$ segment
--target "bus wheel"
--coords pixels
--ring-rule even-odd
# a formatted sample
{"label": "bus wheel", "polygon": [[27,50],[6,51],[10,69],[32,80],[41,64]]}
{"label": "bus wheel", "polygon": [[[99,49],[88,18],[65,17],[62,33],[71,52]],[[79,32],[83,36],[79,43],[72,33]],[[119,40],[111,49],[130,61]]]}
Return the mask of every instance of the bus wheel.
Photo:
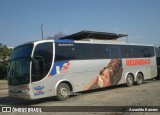
{"label": "bus wheel", "polygon": [[57,99],[61,101],[64,100],[65,100],[70,97],[69,96],[70,89],[68,85],[64,83],[60,83],[57,88]]}
{"label": "bus wheel", "polygon": [[133,76],[130,74],[128,74],[126,80],[126,84],[129,88],[130,87],[133,85]]}
{"label": "bus wheel", "polygon": [[138,85],[142,84],[143,80],[143,77],[141,73],[138,73],[136,77],[136,84]]}

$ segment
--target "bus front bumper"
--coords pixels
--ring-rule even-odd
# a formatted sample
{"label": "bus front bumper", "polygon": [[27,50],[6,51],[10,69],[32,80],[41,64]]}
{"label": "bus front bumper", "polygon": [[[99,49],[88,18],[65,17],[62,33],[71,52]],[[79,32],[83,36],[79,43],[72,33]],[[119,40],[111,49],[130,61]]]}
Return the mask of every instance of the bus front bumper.
{"label": "bus front bumper", "polygon": [[26,93],[22,93],[18,92],[20,93],[16,92],[11,92],[9,91],[8,93],[10,97],[20,99],[31,100],[30,94]]}

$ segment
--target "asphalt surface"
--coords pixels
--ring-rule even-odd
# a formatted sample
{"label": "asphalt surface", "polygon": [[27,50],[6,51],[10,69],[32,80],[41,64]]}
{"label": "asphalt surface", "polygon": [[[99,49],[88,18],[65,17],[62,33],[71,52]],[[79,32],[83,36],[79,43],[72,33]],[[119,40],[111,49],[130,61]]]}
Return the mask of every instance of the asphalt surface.
{"label": "asphalt surface", "polygon": [[[117,86],[100,89],[90,91],[82,92],[77,92],[75,96],[71,96],[68,100],[62,101],[57,101],[55,97],[51,97],[37,100],[29,101],[22,100],[10,98],[8,95],[7,82],[5,81],[0,81],[0,106],[27,106],[25,107],[32,106],[134,106],[160,106],[160,80],[147,80],[141,85],[135,85],[131,87],[126,87],[126,86],[122,84]],[[122,112],[118,113],[113,112],[109,113],[101,112],[102,113],[94,112],[85,112],[86,115],[87,114],[112,114],[116,115],[123,114],[139,114],[148,115],[152,114],[155,115],[155,114],[159,115],[160,113],[160,112],[140,112],[136,113],[132,112],[126,113]],[[74,114],[84,114],[85,113],[78,112],[72,112],[70,113],[61,113],[62,114]],[[60,113],[60,112],[56,113],[53,114],[61,114]],[[48,112],[47,114],[52,114]]]}

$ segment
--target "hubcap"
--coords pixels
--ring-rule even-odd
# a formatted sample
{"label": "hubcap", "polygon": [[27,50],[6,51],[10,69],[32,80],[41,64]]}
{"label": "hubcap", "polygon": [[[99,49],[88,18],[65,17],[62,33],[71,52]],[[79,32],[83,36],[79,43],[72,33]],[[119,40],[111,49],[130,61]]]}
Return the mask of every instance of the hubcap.
{"label": "hubcap", "polygon": [[62,87],[60,90],[60,92],[61,96],[66,97],[68,95],[67,90],[67,89]]}
{"label": "hubcap", "polygon": [[130,76],[128,79],[129,84],[132,84],[132,78]]}
{"label": "hubcap", "polygon": [[138,76],[137,79],[140,83],[142,81],[141,76]]}

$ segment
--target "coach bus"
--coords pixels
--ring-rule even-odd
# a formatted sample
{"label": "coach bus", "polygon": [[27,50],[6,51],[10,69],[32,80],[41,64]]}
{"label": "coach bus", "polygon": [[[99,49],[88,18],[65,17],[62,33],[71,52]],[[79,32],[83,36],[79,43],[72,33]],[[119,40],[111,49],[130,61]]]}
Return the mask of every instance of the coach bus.
{"label": "coach bus", "polygon": [[153,78],[157,76],[157,71],[155,50],[154,46],[150,45],[142,45],[126,43],[112,43],[97,41],[92,41],[58,40],[42,40],[38,41],[32,42],[15,47],[12,54],[8,74],[8,88],[9,96],[16,98],[27,99],[29,100],[42,98],[56,96],[59,100],[63,100],[67,99],[70,95],[76,92],[84,91],[97,88],[101,88],[125,83],[127,86],[131,86],[134,84],[142,85],[143,80]]}

